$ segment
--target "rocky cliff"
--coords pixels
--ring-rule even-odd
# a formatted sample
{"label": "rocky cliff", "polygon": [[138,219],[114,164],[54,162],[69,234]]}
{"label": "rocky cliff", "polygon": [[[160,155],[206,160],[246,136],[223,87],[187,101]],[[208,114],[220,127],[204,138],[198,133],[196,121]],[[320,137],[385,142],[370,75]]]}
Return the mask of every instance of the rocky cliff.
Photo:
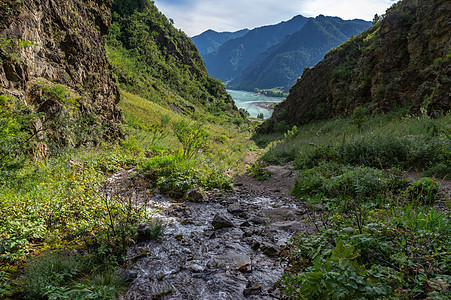
{"label": "rocky cliff", "polygon": [[[122,135],[117,124],[121,121],[121,116],[115,105],[119,102],[119,91],[114,82],[110,66],[106,57],[103,36],[109,32],[110,20],[111,0],[68,0],[63,2],[54,0],[8,0],[0,2],[0,84],[0,94],[22,101],[36,109],[42,115],[35,125],[37,131],[47,131],[52,129],[43,127],[57,120],[59,124],[54,123],[52,135],[61,140],[69,138],[62,133],[61,128],[76,120],[83,118],[84,123],[76,123],[86,130],[86,136],[101,135],[111,137]],[[89,132],[90,127],[102,128],[102,133]],[[70,143],[76,143],[72,137]],[[83,143],[81,139],[77,142]]]}
{"label": "rocky cliff", "polygon": [[328,53],[325,58],[313,68],[306,70],[303,75],[290,90],[290,94],[285,101],[276,107],[272,118],[266,121],[260,128],[260,132],[269,132],[281,127],[276,125],[282,121],[289,126],[303,124],[313,120],[324,119],[342,115],[350,115],[356,107],[362,107],[367,114],[386,112],[398,107],[408,107],[411,113],[435,115],[448,112],[451,108],[451,49],[451,6],[447,0],[404,0],[392,6],[382,18],[370,29]]}

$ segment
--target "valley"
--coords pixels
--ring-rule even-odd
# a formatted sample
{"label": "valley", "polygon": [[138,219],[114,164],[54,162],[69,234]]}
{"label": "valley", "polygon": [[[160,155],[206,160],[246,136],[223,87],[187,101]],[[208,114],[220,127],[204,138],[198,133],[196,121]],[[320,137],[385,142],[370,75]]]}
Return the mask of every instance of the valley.
{"label": "valley", "polygon": [[220,32],[209,30],[191,39],[149,0],[68,0],[63,7],[56,0],[0,0],[0,299],[407,299],[448,299],[451,295],[451,101],[449,72],[451,61],[451,9],[447,0],[401,0],[371,22],[323,16],[312,17],[296,16],[279,24],[235,31]]}

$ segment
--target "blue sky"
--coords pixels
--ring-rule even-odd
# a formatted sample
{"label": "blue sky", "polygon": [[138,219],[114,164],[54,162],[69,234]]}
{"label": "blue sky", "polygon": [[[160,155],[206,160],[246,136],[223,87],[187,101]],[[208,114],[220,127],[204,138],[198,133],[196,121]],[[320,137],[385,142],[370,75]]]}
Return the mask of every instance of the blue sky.
{"label": "blue sky", "polygon": [[351,19],[358,18],[367,20],[371,20],[375,14],[382,14],[397,0],[154,0],[157,7],[168,17],[174,19],[176,27],[181,29],[190,36],[197,35],[208,29],[212,29],[218,31],[233,31],[245,28],[251,29],[259,26],[273,24],[290,19],[294,16],[299,14],[310,17],[314,17],[320,14],[328,16],[336,16],[346,19]]}

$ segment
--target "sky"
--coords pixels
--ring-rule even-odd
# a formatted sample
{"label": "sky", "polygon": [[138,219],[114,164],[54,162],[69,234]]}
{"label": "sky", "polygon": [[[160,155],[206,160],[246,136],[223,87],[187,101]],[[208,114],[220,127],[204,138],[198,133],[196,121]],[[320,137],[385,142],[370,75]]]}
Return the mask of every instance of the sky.
{"label": "sky", "polygon": [[193,36],[201,33],[208,29],[212,29],[219,32],[224,31],[234,31],[246,28],[251,29],[260,26],[274,24],[291,19],[293,17],[300,14],[307,17],[315,17],[321,14],[328,16],[337,16],[346,20],[357,18],[371,21],[375,14],[384,14],[387,9],[398,0],[155,0],[156,6],[169,18],[173,19],[177,28],[179,28],[189,36]]}

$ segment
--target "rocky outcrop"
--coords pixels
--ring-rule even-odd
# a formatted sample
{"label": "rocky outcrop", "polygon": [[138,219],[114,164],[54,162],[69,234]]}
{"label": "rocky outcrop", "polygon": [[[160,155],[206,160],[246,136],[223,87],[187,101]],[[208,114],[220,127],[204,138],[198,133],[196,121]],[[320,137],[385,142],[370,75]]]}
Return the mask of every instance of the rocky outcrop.
{"label": "rocky outcrop", "polygon": [[260,132],[268,132],[287,127],[279,124],[284,124],[290,126],[304,124],[313,120],[324,119],[351,114],[356,107],[363,107],[367,114],[386,112],[398,107],[408,107],[411,113],[426,113],[432,116],[448,112],[451,108],[451,83],[449,76],[451,69],[451,7],[447,0],[403,0],[387,11],[386,15],[370,29],[328,53],[325,58],[313,68],[306,70],[303,75],[291,89],[288,98],[275,108],[274,115],[259,128]]}
{"label": "rocky outcrop", "polygon": [[44,115],[39,124],[47,124],[54,118],[61,117],[61,112],[72,112],[66,116],[78,118],[90,116],[90,122],[106,129],[105,134],[109,137],[121,136],[118,124],[121,120],[121,116],[116,106],[119,100],[119,91],[115,83],[105,52],[103,36],[109,32],[111,0],[69,0],[64,2],[52,0],[25,0],[19,1],[7,0],[0,2],[0,66],[0,94],[11,95],[33,107]]}

